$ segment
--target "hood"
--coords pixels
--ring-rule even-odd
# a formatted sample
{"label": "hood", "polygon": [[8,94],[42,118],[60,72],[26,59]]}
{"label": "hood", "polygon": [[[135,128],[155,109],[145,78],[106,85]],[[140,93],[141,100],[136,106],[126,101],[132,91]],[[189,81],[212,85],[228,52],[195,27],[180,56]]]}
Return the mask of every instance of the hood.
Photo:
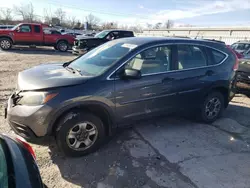
{"label": "hood", "polygon": [[88,39],[86,40],[91,39],[98,39],[100,38],[96,38],[91,36],[78,36],[77,35],[76,40]]}
{"label": "hood", "polygon": [[12,32],[13,34],[13,30],[7,29],[0,29],[0,35],[5,34],[11,35]]}
{"label": "hood", "polygon": [[71,72],[63,67],[63,63],[54,63],[50,64],[45,64],[34,67],[23,71],[18,74],[18,90],[37,90],[50,88],[66,86],[81,84],[85,82],[92,77],[83,76],[75,73],[75,74]]}

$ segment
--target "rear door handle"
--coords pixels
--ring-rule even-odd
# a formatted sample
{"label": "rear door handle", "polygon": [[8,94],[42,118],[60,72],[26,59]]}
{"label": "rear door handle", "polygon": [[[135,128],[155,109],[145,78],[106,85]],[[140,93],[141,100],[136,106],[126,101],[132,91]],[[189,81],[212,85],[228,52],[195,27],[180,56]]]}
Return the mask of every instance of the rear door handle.
{"label": "rear door handle", "polygon": [[206,72],[206,76],[211,76],[215,74],[215,72],[211,70],[209,70]]}

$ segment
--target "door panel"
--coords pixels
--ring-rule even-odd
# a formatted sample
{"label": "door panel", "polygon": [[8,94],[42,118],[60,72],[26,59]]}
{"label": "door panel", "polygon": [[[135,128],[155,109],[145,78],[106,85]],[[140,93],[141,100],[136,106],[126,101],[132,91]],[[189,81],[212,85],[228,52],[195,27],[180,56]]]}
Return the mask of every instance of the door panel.
{"label": "door panel", "polygon": [[14,33],[15,39],[15,43],[18,44],[32,44],[32,29],[31,25],[27,24],[24,24],[20,26],[18,32],[17,29]]}
{"label": "door panel", "polygon": [[119,123],[124,122],[128,122],[150,116],[157,115],[158,113],[171,111],[174,106],[176,95],[175,88],[173,87],[172,80],[168,82],[164,82],[164,79],[172,75],[164,74],[148,76],[145,76],[140,79],[136,80],[115,80],[116,111],[118,119],[117,120]]}
{"label": "door panel", "polygon": [[177,94],[178,99],[179,103],[178,104],[180,109],[185,108],[197,107],[201,104],[204,96],[203,89],[210,86],[211,82],[209,80],[214,74],[212,67],[208,67],[208,61],[204,47],[192,45],[177,45],[178,53],[177,70],[175,74],[175,79],[173,84],[179,87]]}
{"label": "door panel", "polygon": [[171,45],[166,45],[147,49],[138,54],[133,58],[122,68],[117,73],[117,75],[123,74],[125,68],[136,69],[140,71],[143,76],[139,79],[119,79],[115,80],[116,112],[117,112],[118,122],[130,122],[130,121],[162,113],[163,112],[170,112],[175,105],[176,101],[176,87],[172,84],[175,78],[174,73],[170,73],[172,60]]}

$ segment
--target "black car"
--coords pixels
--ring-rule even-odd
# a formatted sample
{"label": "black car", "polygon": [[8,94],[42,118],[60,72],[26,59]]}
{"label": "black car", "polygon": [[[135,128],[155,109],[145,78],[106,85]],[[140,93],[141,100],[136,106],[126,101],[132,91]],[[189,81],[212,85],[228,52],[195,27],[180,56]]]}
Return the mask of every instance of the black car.
{"label": "black car", "polygon": [[247,95],[249,98],[250,96],[250,58],[249,56],[245,56],[245,57],[239,60],[239,67],[237,71],[237,77],[236,75],[237,84],[236,82],[237,93],[239,93]]}
{"label": "black car", "polygon": [[73,49],[73,51],[72,53],[76,55],[80,55],[84,54],[94,48],[102,44],[112,40],[121,38],[130,37],[134,37],[134,33],[132,31],[122,30],[105,30],[97,34],[93,37],[89,36],[77,36],[75,43],[75,44],[72,49]]}
{"label": "black car", "polygon": [[35,160],[35,154],[33,150],[30,145],[21,138],[12,138],[6,135],[0,134],[0,187],[3,188],[45,188],[42,182],[41,176]]}
{"label": "black car", "polygon": [[20,72],[18,78],[17,91],[9,97],[7,111],[7,118],[10,125],[17,134],[27,138],[37,138],[52,134],[56,138],[58,145],[67,155],[78,156],[92,152],[101,145],[106,137],[114,133],[115,128],[125,125],[129,125],[141,119],[184,110],[192,112],[203,121],[209,123],[217,119],[228,105],[234,95],[235,83],[235,72],[237,61],[235,54],[225,45],[221,43],[210,41],[177,38],[131,37],[108,42],[92,50],[86,54],[72,61],[64,63],[45,64]]}

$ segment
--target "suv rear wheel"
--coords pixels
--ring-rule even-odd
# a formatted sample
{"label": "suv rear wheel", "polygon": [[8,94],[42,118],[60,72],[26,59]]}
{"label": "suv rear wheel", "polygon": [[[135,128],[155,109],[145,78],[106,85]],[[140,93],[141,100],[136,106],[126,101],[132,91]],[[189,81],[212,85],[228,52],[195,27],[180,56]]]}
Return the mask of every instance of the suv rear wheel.
{"label": "suv rear wheel", "polygon": [[12,46],[12,41],[10,39],[6,38],[1,38],[0,41],[0,48],[3,50],[9,50]]}
{"label": "suv rear wheel", "polygon": [[201,108],[201,119],[203,122],[210,123],[214,122],[216,119],[220,117],[223,112],[225,108],[225,104],[223,95],[219,92],[212,92],[206,97],[203,104]]}
{"label": "suv rear wheel", "polygon": [[105,137],[105,132],[103,123],[100,118],[94,115],[89,113],[79,112],[72,112],[62,120],[57,129],[56,134],[56,140],[59,147],[64,153],[65,155],[75,157],[82,156],[93,152],[101,146]]}
{"label": "suv rear wheel", "polygon": [[66,52],[68,50],[68,46],[69,47],[67,42],[65,41],[59,41],[56,46],[57,49],[62,52]]}

